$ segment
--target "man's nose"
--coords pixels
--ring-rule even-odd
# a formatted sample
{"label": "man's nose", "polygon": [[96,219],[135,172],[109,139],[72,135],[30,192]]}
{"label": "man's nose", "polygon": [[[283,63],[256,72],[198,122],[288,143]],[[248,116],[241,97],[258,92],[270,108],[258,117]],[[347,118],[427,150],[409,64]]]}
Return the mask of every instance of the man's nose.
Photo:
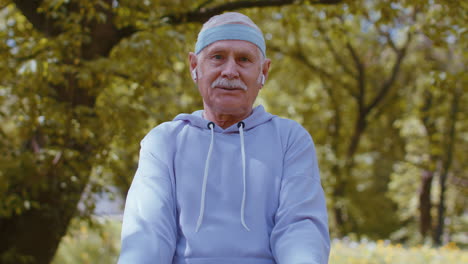
{"label": "man's nose", "polygon": [[232,79],[238,78],[239,76],[238,70],[237,68],[238,66],[234,58],[229,58],[223,66],[223,69],[221,74],[223,78]]}

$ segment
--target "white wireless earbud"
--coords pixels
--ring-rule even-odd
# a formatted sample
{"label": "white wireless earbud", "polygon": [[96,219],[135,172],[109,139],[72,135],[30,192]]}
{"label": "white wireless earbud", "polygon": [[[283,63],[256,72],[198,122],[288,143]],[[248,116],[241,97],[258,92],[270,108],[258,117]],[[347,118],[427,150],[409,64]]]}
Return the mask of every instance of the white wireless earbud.
{"label": "white wireless earbud", "polygon": [[265,81],[265,75],[262,74],[261,79],[261,85],[264,85]]}
{"label": "white wireless earbud", "polygon": [[197,80],[197,74],[196,69],[193,69],[191,73],[192,77],[193,80]]}

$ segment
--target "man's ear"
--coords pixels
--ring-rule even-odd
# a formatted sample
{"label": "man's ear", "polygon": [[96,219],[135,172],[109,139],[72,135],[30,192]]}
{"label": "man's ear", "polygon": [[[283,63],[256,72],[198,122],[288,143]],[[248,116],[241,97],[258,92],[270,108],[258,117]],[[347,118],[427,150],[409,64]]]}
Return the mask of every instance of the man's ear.
{"label": "man's ear", "polygon": [[263,63],[262,72],[262,86],[263,86],[265,82],[268,77],[269,70],[271,62],[271,60],[269,59],[265,59]]}
{"label": "man's ear", "polygon": [[197,55],[192,52],[190,52],[189,55],[190,70],[192,79],[195,81],[197,80],[197,74],[196,70],[197,64]]}

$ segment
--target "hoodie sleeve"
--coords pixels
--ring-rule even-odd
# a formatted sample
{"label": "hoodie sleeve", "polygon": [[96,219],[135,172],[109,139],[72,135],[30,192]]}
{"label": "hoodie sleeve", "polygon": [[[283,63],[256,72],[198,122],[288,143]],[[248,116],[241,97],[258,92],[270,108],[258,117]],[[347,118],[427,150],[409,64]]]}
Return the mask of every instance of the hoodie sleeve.
{"label": "hoodie sleeve", "polygon": [[324,264],[328,262],[330,247],[327,212],[323,189],[321,185],[314,145],[309,133],[299,125],[290,134],[284,158],[284,163],[279,205],[275,217],[275,225],[272,230],[270,243],[273,254],[278,264]]}
{"label": "hoodie sleeve", "polygon": [[173,256],[175,251],[177,231],[176,226],[176,214],[174,194],[174,185],[169,168],[154,152],[154,149],[164,150],[164,139],[159,138],[155,135],[150,133],[141,143],[140,157],[137,171],[127,196],[123,221],[121,239],[122,244],[120,256],[118,264],[137,264],[155,263],[168,264],[172,263]]}

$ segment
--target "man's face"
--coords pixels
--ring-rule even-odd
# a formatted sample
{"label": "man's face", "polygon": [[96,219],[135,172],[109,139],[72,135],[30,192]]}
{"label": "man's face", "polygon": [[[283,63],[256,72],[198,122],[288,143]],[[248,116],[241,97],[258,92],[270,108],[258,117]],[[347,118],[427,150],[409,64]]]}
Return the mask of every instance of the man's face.
{"label": "man's face", "polygon": [[254,102],[262,85],[261,80],[263,74],[267,77],[270,61],[263,58],[256,45],[246,41],[238,40],[221,40],[213,43],[207,47],[198,55],[190,54],[191,68],[197,68],[197,82],[199,91],[204,101],[205,110],[210,111],[215,114],[235,115],[250,114]]}

